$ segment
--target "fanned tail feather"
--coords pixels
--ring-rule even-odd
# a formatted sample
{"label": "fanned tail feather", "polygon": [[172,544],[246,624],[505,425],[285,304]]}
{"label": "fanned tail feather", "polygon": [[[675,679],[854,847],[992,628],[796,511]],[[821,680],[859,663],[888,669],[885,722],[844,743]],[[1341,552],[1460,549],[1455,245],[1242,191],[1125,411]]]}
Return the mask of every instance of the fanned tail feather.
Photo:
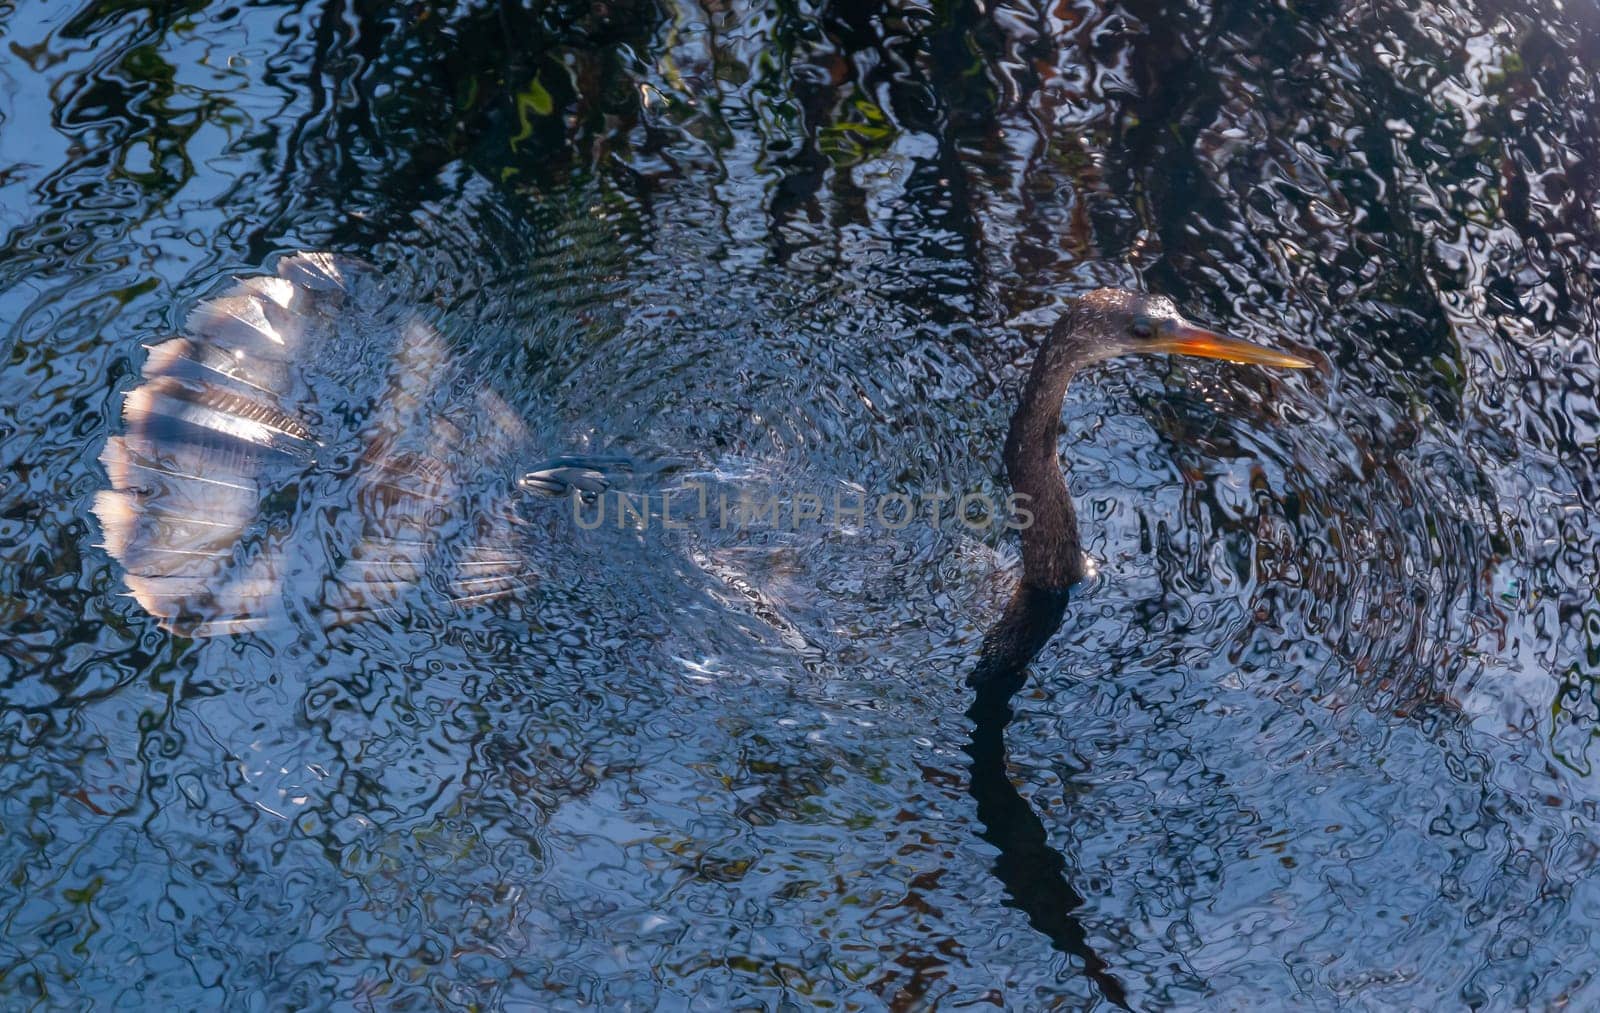
{"label": "fanned tail feather", "polygon": [[438,332],[400,306],[369,267],[328,253],[285,257],[276,275],[248,278],[194,307],[183,335],[150,346],[141,384],[126,395],[123,435],[110,438],[101,457],[112,486],[94,500],[107,551],[123,566],[129,593],[168,630],[196,637],[254,631],[307,607],[335,625],[396,608],[410,588],[428,585],[461,605],[490,600],[527,588],[533,577],[519,543],[510,482],[499,480],[500,464],[526,451],[526,428],[507,404],[487,391],[459,396],[455,364]]}

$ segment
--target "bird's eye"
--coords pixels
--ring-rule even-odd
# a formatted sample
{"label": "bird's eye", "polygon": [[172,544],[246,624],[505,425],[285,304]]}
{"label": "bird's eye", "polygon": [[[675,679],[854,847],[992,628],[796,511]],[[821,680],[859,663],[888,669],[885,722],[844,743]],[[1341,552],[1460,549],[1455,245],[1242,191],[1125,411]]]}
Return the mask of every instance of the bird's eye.
{"label": "bird's eye", "polygon": [[1129,330],[1133,336],[1140,339],[1148,339],[1152,337],[1154,333],[1154,328],[1152,323],[1148,318],[1140,317],[1134,320]]}

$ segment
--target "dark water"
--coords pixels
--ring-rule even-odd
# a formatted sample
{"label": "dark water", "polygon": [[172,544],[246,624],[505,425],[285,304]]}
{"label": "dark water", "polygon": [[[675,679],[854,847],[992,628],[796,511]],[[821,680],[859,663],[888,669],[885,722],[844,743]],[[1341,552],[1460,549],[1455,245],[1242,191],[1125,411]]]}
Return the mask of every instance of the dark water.
{"label": "dark water", "polygon": [[[7,1008],[808,1008],[1086,1007],[1118,985],[1134,1008],[1586,1008],[1600,1002],[1591,942],[1600,924],[1600,602],[1599,11],[1586,3],[997,4],[366,3],[0,2],[0,619],[0,1004]],[[969,786],[965,675],[1017,576],[1014,535],[944,524],[587,533],[548,513],[536,591],[463,616],[417,606],[395,621],[198,642],[165,634],[128,598],[90,512],[105,444],[150,342],[175,332],[195,300],[295,249],[339,249],[383,266],[439,327],[455,357],[522,415],[546,451],[633,457],[641,488],[704,479],[779,494],[1004,491],[998,452],[1021,370],[1065,298],[1108,282],[1166,292],[1196,317],[1317,360],[1314,373],[1137,359],[1098,369],[1072,389],[1061,446],[1100,574],[1037,663],[1007,734],[1011,779],[1045,835],[1035,854],[1059,862],[1083,946],[1064,945],[1010,902]]]}

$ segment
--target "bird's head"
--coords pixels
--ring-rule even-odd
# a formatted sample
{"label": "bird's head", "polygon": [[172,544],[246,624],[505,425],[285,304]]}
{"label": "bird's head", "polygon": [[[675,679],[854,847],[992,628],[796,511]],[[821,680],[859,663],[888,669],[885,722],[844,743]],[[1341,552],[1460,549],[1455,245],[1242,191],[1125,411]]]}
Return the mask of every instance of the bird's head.
{"label": "bird's head", "polygon": [[1104,287],[1083,295],[1055,326],[1068,332],[1061,335],[1079,348],[1079,355],[1091,361],[1133,354],[1180,354],[1286,368],[1306,368],[1314,365],[1306,359],[1201,328],[1186,320],[1169,297]]}

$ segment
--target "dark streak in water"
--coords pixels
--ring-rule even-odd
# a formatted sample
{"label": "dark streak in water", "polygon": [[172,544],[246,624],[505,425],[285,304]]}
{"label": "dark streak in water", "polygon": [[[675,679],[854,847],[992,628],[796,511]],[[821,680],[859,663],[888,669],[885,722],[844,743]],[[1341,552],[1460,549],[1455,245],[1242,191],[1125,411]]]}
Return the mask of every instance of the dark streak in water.
{"label": "dark streak in water", "polygon": [[1033,928],[1046,936],[1057,950],[1082,962],[1085,973],[1108,1000],[1121,1008],[1129,1008],[1124,987],[1111,973],[1108,963],[1090,944],[1085,928],[1075,914],[1085,901],[1070,881],[1068,861],[1050,844],[1045,826],[1011,780],[1006,768],[1005,732],[1013,715],[1009,701],[1026,680],[1028,666],[1061,625],[1069,594],[1019,586],[999,622],[986,638],[978,666],[968,681],[975,689],[975,699],[966,713],[974,726],[966,750],[971,759],[969,789],[984,827],[981,837],[1000,851],[993,870],[1008,892],[1010,905],[1023,912]]}
{"label": "dark streak in water", "polygon": [[982,838],[999,850],[993,870],[1008,892],[1010,905],[1023,912],[1034,929],[1048,937],[1057,950],[1082,962],[1084,971],[1108,1001],[1124,1009],[1129,1007],[1124,987],[1111,972],[1109,964],[1095,949],[1076,914],[1085,900],[1071,883],[1067,859],[1050,844],[1045,826],[1012,782],[1006,769],[1005,730],[1012,716],[1010,687],[998,682],[982,686],[966,716],[975,723],[967,751],[972,760],[970,790],[983,826]]}

